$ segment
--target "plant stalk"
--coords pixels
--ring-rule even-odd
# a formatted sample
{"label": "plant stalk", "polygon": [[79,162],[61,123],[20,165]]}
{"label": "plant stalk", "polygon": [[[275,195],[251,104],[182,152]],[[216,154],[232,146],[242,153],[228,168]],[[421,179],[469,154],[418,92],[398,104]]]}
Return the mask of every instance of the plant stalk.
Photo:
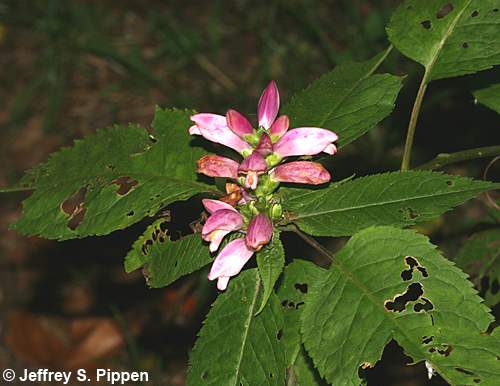
{"label": "plant stalk", "polygon": [[439,169],[447,165],[460,162],[481,158],[494,157],[500,155],[500,146],[489,146],[483,147],[470,149],[453,153],[443,153],[439,154],[433,159],[415,168],[417,170],[430,170]]}
{"label": "plant stalk", "polygon": [[410,169],[412,145],[413,145],[416,126],[422,105],[423,99],[427,88],[429,71],[426,70],[423,77],[419,87],[413,107],[408,127],[406,140],[405,144],[403,157],[401,167],[401,171],[406,171]]}

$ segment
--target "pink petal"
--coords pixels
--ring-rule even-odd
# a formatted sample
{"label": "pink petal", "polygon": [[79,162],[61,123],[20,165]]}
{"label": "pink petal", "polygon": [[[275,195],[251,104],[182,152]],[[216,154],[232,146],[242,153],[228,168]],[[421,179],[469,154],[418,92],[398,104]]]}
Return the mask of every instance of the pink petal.
{"label": "pink petal", "polygon": [[271,240],[273,233],[273,225],[271,221],[267,215],[260,213],[252,219],[250,223],[247,231],[246,242],[248,247],[258,251]]}
{"label": "pink petal", "polygon": [[277,86],[275,82],[271,81],[266,88],[262,94],[259,100],[258,105],[258,118],[259,126],[269,130],[276,117],[279,109],[280,102],[279,98],[279,94]]}
{"label": "pink petal", "polygon": [[222,201],[211,199],[202,199],[202,203],[206,210],[211,214],[219,210],[224,209],[236,211],[234,207],[229,204]]}
{"label": "pink petal", "polygon": [[217,283],[217,288],[221,291],[223,291],[227,289],[228,283],[230,279],[230,277],[226,276],[221,276],[223,277],[219,277]]}
{"label": "pink petal", "polygon": [[243,219],[241,215],[236,211],[228,209],[222,209],[217,211],[208,218],[203,227],[202,232],[202,237],[206,240],[210,233],[217,230],[232,231],[240,229],[243,225]]}
{"label": "pink petal", "polygon": [[[229,242],[223,250],[219,254],[215,260],[208,275],[208,279],[212,280],[231,277],[237,275],[252,256],[254,251],[246,246],[245,239],[241,238]],[[223,291],[227,285],[226,279],[223,279],[221,285]]]}
{"label": "pink petal", "polygon": [[329,145],[322,151],[328,154],[333,155],[337,152],[337,147],[333,144],[331,144]]}
{"label": "pink petal", "polygon": [[239,136],[242,137],[249,134],[253,134],[253,130],[252,125],[247,118],[237,111],[230,109],[226,114],[227,124],[232,131]]}
{"label": "pink petal", "polygon": [[198,173],[204,174],[211,177],[216,177],[237,178],[239,164],[235,161],[225,157],[214,155],[204,155],[201,159],[197,161]]}
{"label": "pink petal", "polygon": [[262,134],[258,143],[255,150],[263,156],[265,157],[270,154],[272,153],[273,149],[272,142],[270,136],[266,133],[262,133]]}
{"label": "pink petal", "polygon": [[249,171],[246,176],[245,181],[245,185],[244,185],[246,189],[250,189],[254,190],[257,188],[258,182],[258,175],[257,173],[253,171]]}
{"label": "pink petal", "polygon": [[317,128],[297,128],[289,131],[273,146],[273,150],[281,157],[307,155],[315,155],[324,151],[331,152],[331,144],[339,138],[334,132],[325,129]]}
{"label": "pink petal", "polygon": [[251,155],[245,158],[239,166],[238,172],[245,173],[251,171],[260,172],[262,173],[266,171],[268,167],[266,162],[263,156],[258,151],[254,151]]}
{"label": "pink petal", "polygon": [[189,128],[189,134],[192,135],[201,135],[201,131],[199,129],[197,125],[194,125]]}
{"label": "pink petal", "polygon": [[282,115],[275,120],[270,129],[270,132],[272,136],[276,138],[280,138],[288,131],[289,127],[289,120],[288,116],[284,115]]}
{"label": "pink petal", "polygon": [[306,161],[294,161],[296,162],[291,162],[280,165],[273,169],[270,173],[271,178],[275,181],[318,185],[330,181],[331,177],[329,172],[319,163]]}
{"label": "pink petal", "polygon": [[237,135],[227,126],[226,117],[220,115],[207,113],[202,113],[191,116],[191,120],[196,123],[197,129],[190,128],[190,134],[199,134],[210,141],[224,145],[233,149],[241,153],[245,150],[250,150],[251,146]]}

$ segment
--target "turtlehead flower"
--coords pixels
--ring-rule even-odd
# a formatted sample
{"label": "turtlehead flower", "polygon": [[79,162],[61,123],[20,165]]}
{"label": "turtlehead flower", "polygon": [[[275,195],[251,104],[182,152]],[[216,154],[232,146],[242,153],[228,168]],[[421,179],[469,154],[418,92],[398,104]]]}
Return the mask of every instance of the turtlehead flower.
{"label": "turtlehead flower", "polygon": [[218,143],[233,149],[237,151],[241,154],[243,154],[247,151],[251,151],[251,147],[247,142],[232,131],[227,125],[226,117],[221,115],[206,113],[202,113],[191,116],[191,120],[196,124],[190,127],[189,132],[192,135],[200,135],[212,142]]}
{"label": "turtlehead flower", "polygon": [[238,172],[246,175],[245,182],[245,188],[255,190],[257,186],[258,182],[258,176],[266,172],[268,168],[268,166],[264,158],[258,151],[254,151],[251,155],[244,159],[242,163],[239,165]]}
{"label": "turtlehead flower", "polygon": [[336,148],[333,143],[339,138],[335,133],[325,129],[308,127],[293,129],[287,132],[274,144],[273,149],[275,153],[279,155],[280,158],[291,156],[314,155],[324,152],[331,155],[335,154]]}
{"label": "turtlehead flower", "polygon": [[239,164],[235,161],[228,158],[216,155],[204,155],[201,159],[197,161],[197,169],[198,173],[204,174],[211,177],[224,177],[233,179],[237,179]]}
{"label": "turtlehead flower", "polygon": [[258,119],[259,127],[262,127],[266,129],[269,129],[274,121],[278,113],[279,109],[280,101],[279,94],[276,83],[273,81],[271,81],[266,88],[262,94],[259,100],[258,105]]}
{"label": "turtlehead flower", "polygon": [[217,284],[217,288],[222,291],[226,289],[229,281],[230,277],[237,275],[254,253],[254,250],[247,247],[245,239],[241,238],[229,242],[216,258],[212,266],[208,276],[208,280],[218,280]]}
{"label": "turtlehead flower", "polygon": [[215,252],[218,248],[223,239],[228,233],[241,229],[243,225],[243,218],[239,212],[234,208],[232,206],[221,201],[213,200],[205,200],[202,202],[211,215],[204,224],[202,231],[202,236],[203,240],[211,242],[209,248],[211,252]]}
{"label": "turtlehead flower", "polygon": [[271,170],[269,174],[273,181],[306,184],[317,185],[329,182],[331,178],[330,174],[320,163],[305,161],[294,161],[296,162],[291,162],[280,165]]}
{"label": "turtlehead flower", "polygon": [[267,86],[260,97],[257,108],[258,123],[256,128],[244,115],[230,108],[225,116],[208,113],[195,114],[190,118],[195,124],[188,129],[191,135],[200,135],[213,142],[221,144],[237,151],[242,157],[241,162],[217,155],[206,155],[197,161],[198,173],[213,177],[222,177],[230,180],[226,185],[226,194],[218,200],[208,199],[202,200],[204,206],[210,215],[204,225],[202,231],[202,238],[210,243],[209,248],[212,253],[218,250],[225,236],[232,232],[238,231],[246,236],[231,241],[220,251],[213,264],[208,276],[209,280],[217,280],[218,290],[225,290],[231,277],[237,275],[254,253],[259,251],[270,242],[273,236],[273,222],[282,218],[283,214],[281,203],[272,196],[281,183],[295,183],[317,185],[330,181],[330,173],[319,163],[307,161],[286,162],[286,157],[299,156],[311,156],[323,152],[333,155],[337,150],[334,143],[339,138],[336,134],[323,128],[303,127],[290,129],[290,121],[287,115],[278,116],[280,100],[277,85],[273,80]]}
{"label": "turtlehead flower", "polygon": [[272,237],[273,233],[273,226],[272,222],[267,215],[261,213],[253,217],[248,227],[246,238],[246,243],[248,247],[258,252],[264,246],[269,243]]}

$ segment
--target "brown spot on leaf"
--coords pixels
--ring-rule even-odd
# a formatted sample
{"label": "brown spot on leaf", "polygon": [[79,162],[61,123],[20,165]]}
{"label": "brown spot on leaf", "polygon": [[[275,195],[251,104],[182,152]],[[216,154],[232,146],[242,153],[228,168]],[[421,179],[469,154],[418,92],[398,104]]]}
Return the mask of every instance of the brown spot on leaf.
{"label": "brown spot on leaf", "polygon": [[128,176],[122,176],[112,181],[112,183],[117,185],[119,186],[116,192],[118,195],[123,196],[130,192],[138,183],[138,181],[133,179]]}
{"label": "brown spot on leaf", "polygon": [[452,3],[448,3],[444,5],[443,5],[441,9],[437,12],[436,17],[439,19],[441,19],[445,17],[450,13],[453,11],[454,7]]}
{"label": "brown spot on leaf", "polygon": [[373,366],[374,365],[369,362],[364,362],[361,364],[361,368],[363,369],[372,368]]}
{"label": "brown spot on leaf", "polygon": [[67,225],[71,230],[75,230],[80,224],[83,220],[85,215],[86,209],[84,208],[85,200],[85,196],[87,191],[87,187],[82,187],[74,194],[66,199],[61,205],[61,210],[65,213],[70,216]]}
{"label": "brown spot on leaf", "polygon": [[450,345],[446,345],[444,349],[440,350],[437,350],[438,353],[443,356],[448,357],[453,350],[453,347]]}

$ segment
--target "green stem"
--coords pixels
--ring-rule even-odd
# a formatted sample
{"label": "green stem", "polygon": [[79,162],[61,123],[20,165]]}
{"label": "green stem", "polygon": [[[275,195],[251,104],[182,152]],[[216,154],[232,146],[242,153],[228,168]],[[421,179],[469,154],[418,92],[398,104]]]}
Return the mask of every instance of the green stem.
{"label": "green stem", "polygon": [[401,171],[406,171],[410,169],[411,155],[412,148],[414,140],[415,131],[424,96],[427,88],[429,72],[431,71],[426,70],[419,87],[412,111],[408,127],[403,157],[401,167]]}
{"label": "green stem", "polygon": [[488,147],[483,147],[471,149],[453,153],[443,153],[439,154],[433,159],[415,168],[415,169],[420,170],[428,170],[439,169],[447,165],[474,159],[492,157],[500,155],[500,146],[486,146]]}
{"label": "green stem", "polygon": [[331,252],[313,238],[310,236],[304,233],[298,228],[294,225],[291,226],[286,228],[286,230],[289,230],[295,233],[324,257],[326,257],[330,262],[335,263],[334,257],[333,256]]}

